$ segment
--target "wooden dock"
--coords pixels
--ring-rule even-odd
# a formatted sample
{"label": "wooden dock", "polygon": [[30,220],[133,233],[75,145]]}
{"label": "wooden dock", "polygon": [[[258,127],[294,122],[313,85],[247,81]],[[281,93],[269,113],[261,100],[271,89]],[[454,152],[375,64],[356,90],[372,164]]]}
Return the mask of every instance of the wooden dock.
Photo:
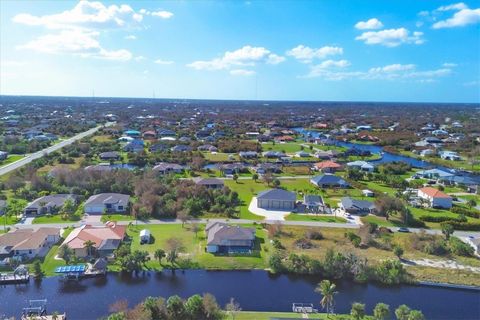
{"label": "wooden dock", "polygon": [[19,275],[14,273],[4,273],[0,274],[0,284],[13,284],[28,283],[30,279],[30,275],[28,274]]}

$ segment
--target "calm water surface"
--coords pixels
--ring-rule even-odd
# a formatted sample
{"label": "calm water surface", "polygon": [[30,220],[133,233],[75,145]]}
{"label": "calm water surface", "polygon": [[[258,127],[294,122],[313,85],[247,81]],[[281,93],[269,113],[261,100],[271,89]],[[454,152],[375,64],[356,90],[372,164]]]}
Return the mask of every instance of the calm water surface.
{"label": "calm water surface", "polygon": [[[313,291],[317,283],[322,280],[317,277],[304,276],[272,275],[262,270],[246,271],[221,271],[187,270],[189,271],[172,273],[168,271],[161,273],[148,272],[137,276],[127,277],[112,273],[105,278],[85,279],[78,283],[63,284],[57,277],[43,279],[41,283],[30,283],[30,285],[8,286],[0,287],[0,315],[14,316],[18,317],[29,299],[48,299],[48,311],[67,312],[69,319],[96,319],[107,314],[109,305],[120,299],[127,299],[132,307],[148,296],[168,296],[177,294],[183,297],[208,292],[216,296],[219,302],[223,307],[232,296],[239,302],[243,310],[276,311],[290,311],[292,302],[314,303],[318,306],[321,297]],[[480,291],[421,286],[384,287],[372,284],[362,285],[345,281],[337,283],[336,312],[349,313],[352,302],[358,301],[366,304],[369,313],[377,302],[386,302],[393,309],[404,303],[415,309],[421,309],[428,319],[480,319]]]}

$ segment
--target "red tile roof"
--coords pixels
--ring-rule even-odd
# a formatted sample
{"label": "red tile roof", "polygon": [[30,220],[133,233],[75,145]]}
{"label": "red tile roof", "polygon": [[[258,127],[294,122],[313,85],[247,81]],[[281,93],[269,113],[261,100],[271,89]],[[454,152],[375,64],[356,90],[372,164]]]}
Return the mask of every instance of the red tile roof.
{"label": "red tile roof", "polygon": [[425,187],[418,190],[429,196],[433,198],[450,198],[450,196],[443,192],[437,189],[430,187]]}
{"label": "red tile roof", "polygon": [[341,165],[333,161],[327,160],[329,161],[324,161],[316,163],[315,164],[314,166],[318,169],[320,170],[321,169],[332,168],[334,169],[341,168]]}

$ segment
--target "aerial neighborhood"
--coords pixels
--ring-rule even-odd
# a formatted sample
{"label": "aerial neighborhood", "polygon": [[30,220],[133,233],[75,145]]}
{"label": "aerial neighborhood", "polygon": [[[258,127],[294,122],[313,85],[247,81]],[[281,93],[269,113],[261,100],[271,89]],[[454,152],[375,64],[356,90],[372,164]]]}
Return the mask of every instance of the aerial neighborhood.
{"label": "aerial neighborhood", "polygon": [[[135,273],[142,270],[187,269],[264,269],[278,273],[316,274],[387,283],[425,281],[480,285],[478,274],[470,269],[478,264],[480,220],[480,131],[472,117],[460,116],[468,111],[460,108],[455,112],[440,108],[431,113],[421,109],[408,110],[416,115],[409,121],[404,120],[402,107],[381,109],[376,113],[369,113],[367,107],[360,104],[356,108],[301,105],[293,110],[287,105],[264,106],[241,113],[235,112],[235,106],[203,102],[189,102],[188,107],[169,102],[157,107],[146,106],[142,101],[99,103],[88,109],[66,105],[60,101],[46,101],[37,106],[18,106],[13,99],[4,103],[0,109],[3,139],[0,145],[2,160],[2,198],[0,208],[3,232],[0,236],[0,266],[7,272],[14,272],[21,266],[27,266],[31,273],[77,279],[113,272]],[[93,132],[12,170],[8,165],[93,127]],[[360,265],[340,274],[341,267],[328,269],[326,260],[333,255],[345,263],[352,254]],[[457,261],[454,273],[429,272],[443,267],[433,261]]]}

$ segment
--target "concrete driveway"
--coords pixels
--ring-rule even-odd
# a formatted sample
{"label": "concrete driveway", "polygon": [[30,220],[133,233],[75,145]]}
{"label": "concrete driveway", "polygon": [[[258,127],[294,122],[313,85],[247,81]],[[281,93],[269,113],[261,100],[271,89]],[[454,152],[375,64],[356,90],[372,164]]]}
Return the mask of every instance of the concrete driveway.
{"label": "concrete driveway", "polygon": [[249,209],[249,211],[257,215],[262,216],[266,218],[266,220],[281,220],[281,221],[285,220],[285,217],[291,213],[291,211],[279,210],[269,210],[257,207],[257,201],[256,197],[253,197],[248,209]]}

